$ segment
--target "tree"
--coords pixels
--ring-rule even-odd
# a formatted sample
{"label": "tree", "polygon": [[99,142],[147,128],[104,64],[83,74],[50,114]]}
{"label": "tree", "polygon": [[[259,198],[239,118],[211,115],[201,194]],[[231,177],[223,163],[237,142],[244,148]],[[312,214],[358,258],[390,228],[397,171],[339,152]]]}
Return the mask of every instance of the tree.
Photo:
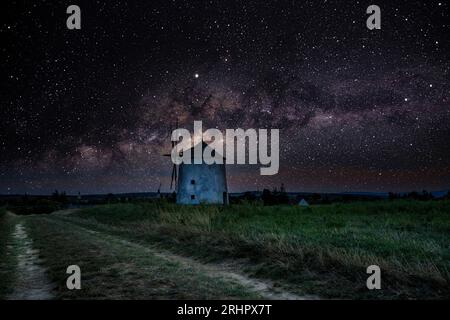
{"label": "tree", "polygon": [[272,205],[274,201],[272,193],[269,189],[264,189],[262,193],[262,199],[264,203],[265,206]]}

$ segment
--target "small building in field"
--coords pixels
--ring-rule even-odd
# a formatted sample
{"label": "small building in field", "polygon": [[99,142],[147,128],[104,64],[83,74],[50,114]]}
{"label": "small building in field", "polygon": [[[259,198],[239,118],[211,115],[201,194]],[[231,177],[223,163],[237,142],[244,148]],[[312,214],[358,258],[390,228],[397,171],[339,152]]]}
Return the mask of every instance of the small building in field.
{"label": "small building in field", "polygon": [[309,207],[309,203],[304,199],[302,199],[298,204],[299,206],[304,207]]}

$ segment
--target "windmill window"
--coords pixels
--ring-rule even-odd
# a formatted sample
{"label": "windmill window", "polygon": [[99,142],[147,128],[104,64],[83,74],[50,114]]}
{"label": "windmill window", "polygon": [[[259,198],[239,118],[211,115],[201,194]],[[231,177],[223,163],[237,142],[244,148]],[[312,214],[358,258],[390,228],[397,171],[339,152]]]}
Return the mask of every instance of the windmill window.
{"label": "windmill window", "polygon": [[194,185],[195,184],[195,180],[191,180],[191,184]]}
{"label": "windmill window", "polygon": [[195,195],[191,195],[191,199],[194,200],[195,199]]}

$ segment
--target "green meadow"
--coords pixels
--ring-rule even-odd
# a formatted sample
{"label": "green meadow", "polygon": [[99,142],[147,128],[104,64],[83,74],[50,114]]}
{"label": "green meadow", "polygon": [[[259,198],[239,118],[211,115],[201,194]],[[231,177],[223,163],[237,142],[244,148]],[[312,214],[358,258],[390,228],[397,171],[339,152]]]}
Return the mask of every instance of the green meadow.
{"label": "green meadow", "polygon": [[[84,259],[93,271],[104,267],[102,263],[110,263],[111,256],[127,260],[125,250],[116,239],[190,259],[202,265],[226,266],[240,274],[269,283],[275,290],[292,293],[300,297],[314,297],[328,299],[450,299],[450,201],[438,201],[388,200],[324,205],[315,205],[305,208],[294,206],[267,206],[252,204],[221,206],[182,206],[166,203],[136,203],[104,205],[62,213],[20,217],[40,251],[45,266],[54,282],[59,284],[57,297],[71,297],[75,294],[65,294],[63,267],[72,260],[64,252],[74,251],[82,260],[90,249],[91,256]],[[179,266],[171,270],[143,253],[135,252],[134,257],[141,267],[155,262],[161,269],[152,274],[155,280],[164,279],[172,284],[171,291],[189,287],[189,283],[181,285],[186,277],[180,277]],[[197,290],[186,290],[188,298],[219,298],[254,297],[259,292],[247,292],[245,286],[236,284],[212,286],[206,295]],[[95,289],[104,294],[101,298],[140,298],[139,290],[124,296],[117,293],[116,284],[125,281],[120,271],[111,276],[111,290]],[[366,270],[369,265],[378,265],[381,269],[381,290],[367,290],[366,283],[368,276]],[[214,276],[200,268],[197,275],[194,269],[188,277],[194,283],[202,283],[201,277]],[[95,243],[100,237],[104,243],[102,250],[97,249]],[[91,281],[101,283],[102,274],[97,274]],[[155,291],[149,298],[167,297]],[[138,270],[135,279],[126,283],[141,282]],[[98,253],[105,254],[109,250],[108,259],[102,260]],[[90,231],[84,237],[80,232]],[[216,281],[227,283],[225,278]],[[52,236],[60,240],[52,242]]]}
{"label": "green meadow", "polygon": [[[76,214],[80,218],[114,227],[119,232],[140,241],[157,242],[168,249],[195,256],[206,261],[214,261],[231,258],[247,260],[242,267],[255,276],[273,279],[292,289],[331,298],[392,298],[427,297],[448,295],[450,252],[450,202],[381,201],[317,206],[306,208],[287,206],[270,207],[251,205],[223,207],[182,207],[174,205],[133,204],[107,206],[87,209]],[[366,287],[366,267],[373,264],[379,265],[383,273],[384,292],[369,292]]]}

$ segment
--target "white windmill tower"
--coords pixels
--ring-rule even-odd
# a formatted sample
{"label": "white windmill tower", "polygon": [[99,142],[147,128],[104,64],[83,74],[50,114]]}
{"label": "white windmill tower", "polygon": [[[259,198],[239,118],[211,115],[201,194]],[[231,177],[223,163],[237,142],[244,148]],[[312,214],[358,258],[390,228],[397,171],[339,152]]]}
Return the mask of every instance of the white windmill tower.
{"label": "white windmill tower", "polygon": [[[223,204],[225,205],[229,203],[229,199],[226,176],[225,159],[222,155],[216,155],[215,157],[221,156],[224,160],[222,164],[207,164],[203,161],[199,164],[195,164],[193,160],[191,164],[183,163],[179,165],[173,164],[171,176],[171,189],[176,190],[176,202],[179,204],[198,204],[202,203],[209,204]],[[194,159],[194,146],[189,150],[184,152],[192,152],[191,159]],[[208,145],[202,141],[202,151]],[[172,142],[172,148],[175,146],[175,142]],[[164,156],[171,156],[169,153]]]}

